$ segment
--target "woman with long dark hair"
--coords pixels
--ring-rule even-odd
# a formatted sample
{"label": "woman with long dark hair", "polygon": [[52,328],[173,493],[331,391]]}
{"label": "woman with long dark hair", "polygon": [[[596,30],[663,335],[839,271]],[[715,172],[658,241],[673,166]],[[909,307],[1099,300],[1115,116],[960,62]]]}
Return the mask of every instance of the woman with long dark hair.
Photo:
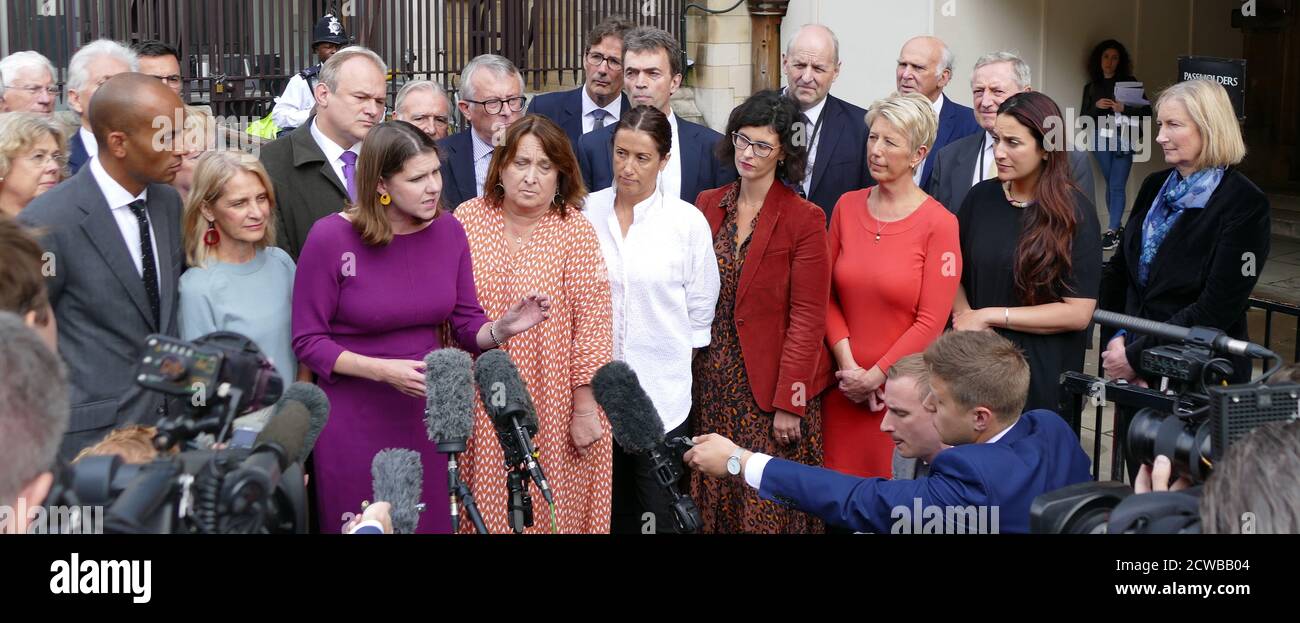
{"label": "woman with long dark hair", "polygon": [[992,136],[999,178],[982,182],[971,189],[958,214],[963,262],[962,282],[953,311],[953,327],[958,330],[994,330],[1019,345],[1032,367],[1027,409],[1058,409],[1060,372],[1081,370],[1099,287],[1101,264],[1098,221],[1093,206],[1071,180],[1068,154],[1049,129],[1048,119],[1061,119],[1061,111],[1052,99],[1034,91],[1013,95],[1000,106]]}
{"label": "woman with long dark hair", "polygon": [[1081,112],[1091,126],[1089,147],[1099,166],[1107,187],[1106,198],[1109,219],[1106,232],[1103,237],[1103,249],[1114,249],[1120,237],[1122,218],[1126,203],[1126,187],[1133,162],[1134,145],[1140,138],[1141,119],[1152,114],[1151,105],[1127,106],[1115,97],[1116,82],[1138,82],[1133,75],[1131,58],[1125,47],[1118,40],[1108,39],[1098,44],[1089,55],[1088,68],[1090,82],[1084,87]]}

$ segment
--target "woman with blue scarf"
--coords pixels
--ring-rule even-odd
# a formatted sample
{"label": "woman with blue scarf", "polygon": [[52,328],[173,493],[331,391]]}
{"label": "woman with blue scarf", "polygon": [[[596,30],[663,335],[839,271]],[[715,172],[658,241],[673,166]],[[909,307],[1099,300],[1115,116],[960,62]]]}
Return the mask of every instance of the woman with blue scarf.
{"label": "woman with blue scarf", "polygon": [[[1225,89],[1216,82],[1198,80],[1179,83],[1166,90],[1156,102],[1158,135],[1156,139],[1170,168],[1147,177],[1137,197],[1119,247],[1103,271],[1100,308],[1183,327],[1202,326],[1220,329],[1235,338],[1246,339],[1248,302],[1270,248],[1270,211],[1267,196],[1235,167],[1247,153],[1234,110]],[[1144,350],[1160,344],[1150,336],[1103,331],[1103,369],[1108,378],[1142,382],[1137,366]],[[1236,380],[1248,380],[1251,370],[1247,359],[1232,359]]]}

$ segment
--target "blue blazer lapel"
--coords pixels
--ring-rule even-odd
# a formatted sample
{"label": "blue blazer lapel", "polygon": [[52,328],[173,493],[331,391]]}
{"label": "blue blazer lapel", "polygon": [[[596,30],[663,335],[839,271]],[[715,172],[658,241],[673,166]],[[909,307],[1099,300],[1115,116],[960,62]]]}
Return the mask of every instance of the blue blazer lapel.
{"label": "blue blazer lapel", "polygon": [[700,163],[698,131],[694,124],[678,117],[678,129],[681,134],[679,138],[681,165],[681,174],[680,195],[683,200],[693,204],[697,196],[686,197],[694,192],[705,190],[699,183],[699,177],[701,173],[701,167],[708,163]]}
{"label": "blue blazer lapel", "polygon": [[840,127],[840,118],[845,115],[841,102],[832,96],[827,95],[827,101],[822,113],[821,127],[818,131],[818,143],[813,174],[808,194],[810,197],[816,191],[830,163],[831,157],[840,139],[844,132],[838,132],[833,129]]}
{"label": "blue blazer lapel", "polygon": [[561,117],[559,124],[569,137],[576,152],[578,141],[583,132],[581,91],[586,86],[581,86],[568,92],[565,97],[565,104],[560,112]]}
{"label": "blue blazer lapel", "polygon": [[455,168],[458,173],[455,180],[458,191],[467,200],[477,197],[472,139],[470,133],[473,129],[467,129],[460,133],[465,138],[448,143],[456,150],[451,156],[456,163]]}

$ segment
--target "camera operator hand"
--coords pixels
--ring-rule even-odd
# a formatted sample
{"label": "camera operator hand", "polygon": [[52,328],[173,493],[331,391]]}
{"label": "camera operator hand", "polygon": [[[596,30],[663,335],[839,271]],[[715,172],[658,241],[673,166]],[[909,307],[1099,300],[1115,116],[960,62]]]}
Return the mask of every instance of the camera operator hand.
{"label": "camera operator hand", "polygon": [[[695,436],[692,440],[695,445],[683,457],[684,464],[695,470],[715,478],[723,478],[728,476],[726,465],[731,453],[738,447],[735,443],[721,435],[713,434]],[[747,451],[741,456],[742,466],[753,453]]]}
{"label": "camera operator hand", "polygon": [[1156,457],[1153,465],[1142,464],[1134,481],[1134,490],[1136,494],[1154,492],[1177,491],[1185,489],[1192,486],[1192,482],[1184,475],[1170,485],[1170,479],[1172,471],[1172,466],[1168,457],[1161,455]]}
{"label": "camera operator hand", "polygon": [[344,526],[343,534],[349,534],[359,525],[367,521],[377,521],[381,525],[384,534],[393,534],[391,518],[391,505],[387,502],[375,502],[367,506],[362,514],[355,516]]}
{"label": "camera operator hand", "polygon": [[1124,380],[1142,387],[1148,387],[1146,381],[1140,378],[1130,364],[1125,350],[1126,342],[1124,336],[1119,336],[1112,339],[1108,344],[1103,356],[1102,368],[1106,377],[1117,380]]}

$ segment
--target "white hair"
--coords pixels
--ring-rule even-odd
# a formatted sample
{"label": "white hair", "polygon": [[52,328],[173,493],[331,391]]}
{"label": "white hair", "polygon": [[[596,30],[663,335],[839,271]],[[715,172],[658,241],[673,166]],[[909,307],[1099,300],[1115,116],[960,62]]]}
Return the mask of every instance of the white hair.
{"label": "white hair", "polygon": [[89,72],[88,67],[93,61],[103,57],[112,57],[128,65],[130,71],[135,72],[139,70],[139,63],[138,56],[129,48],[119,42],[108,39],[99,39],[80,48],[69,62],[66,86],[68,91],[80,91],[89,79]]}
{"label": "white hair", "polygon": [[406,83],[399,91],[396,97],[394,105],[394,111],[400,111],[406,98],[411,94],[417,91],[429,91],[449,101],[445,92],[439,84],[430,80],[418,79]]}
{"label": "white hair", "polygon": [[519,80],[521,96],[525,88],[525,84],[522,74],[511,61],[504,57],[493,54],[484,54],[474,58],[463,68],[460,79],[460,100],[478,100],[472,81],[473,76],[480,70],[485,70],[494,75],[500,77],[513,75]]}
{"label": "white hair", "polygon": [[370,49],[362,46],[349,46],[338,51],[324,64],[319,75],[320,82],[326,85],[332,93],[337,90],[342,65],[353,58],[362,57],[368,59],[379,68],[381,73],[387,76],[388,68],[384,60],[376,53]]}
{"label": "white hair", "polygon": [[941,74],[945,71],[952,72],[955,62],[955,55],[947,44],[941,40],[935,39],[940,42],[941,50],[941,55],[939,64],[936,70],[936,74]]}
{"label": "white hair", "polygon": [[9,86],[6,81],[25,69],[44,69],[48,71],[52,80],[57,81],[58,74],[52,63],[46,57],[35,51],[28,51],[16,52],[0,60],[0,98],[4,97],[5,89]]}
{"label": "white hair", "polygon": [[1000,63],[1011,63],[1018,86],[1023,89],[1029,87],[1032,83],[1032,74],[1029,66],[1017,53],[1010,51],[1000,51],[984,55],[976,62],[975,71],[985,66]]}

